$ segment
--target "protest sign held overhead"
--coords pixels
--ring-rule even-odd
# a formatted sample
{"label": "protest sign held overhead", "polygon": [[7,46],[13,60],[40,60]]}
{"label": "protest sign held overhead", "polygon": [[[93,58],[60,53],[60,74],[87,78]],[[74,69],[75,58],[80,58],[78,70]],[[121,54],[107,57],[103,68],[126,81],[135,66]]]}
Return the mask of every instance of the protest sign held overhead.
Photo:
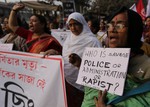
{"label": "protest sign held overhead", "polygon": [[86,48],[83,54],[82,61],[80,68],[78,77],[77,82],[79,84],[93,88],[101,90],[105,90],[105,89],[109,92],[114,94],[121,95],[123,94],[124,86],[125,81],[127,72],[129,57],[130,49],[128,48]]}

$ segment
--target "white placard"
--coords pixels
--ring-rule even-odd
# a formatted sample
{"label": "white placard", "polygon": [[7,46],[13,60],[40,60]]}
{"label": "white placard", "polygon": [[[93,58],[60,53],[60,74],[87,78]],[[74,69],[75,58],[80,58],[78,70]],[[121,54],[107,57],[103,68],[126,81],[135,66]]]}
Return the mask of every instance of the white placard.
{"label": "white placard", "polygon": [[63,31],[65,30],[52,29],[51,32],[52,36],[56,38],[63,47],[63,45],[67,37],[70,36],[71,33],[70,30]]}
{"label": "white placard", "polygon": [[101,90],[105,90],[105,89],[109,92],[114,94],[121,95],[123,94],[124,86],[125,81],[127,72],[129,57],[130,53],[130,49],[128,48],[86,48],[83,54],[81,66],[80,68],[78,77],[77,82],[79,84],[97,89]]}
{"label": "white placard", "polygon": [[13,51],[9,52],[0,51],[0,97],[1,95],[0,100],[1,107],[67,107],[64,76],[64,71],[63,61],[61,56],[51,56],[46,58],[42,58],[43,55],[33,54],[26,53]]}
{"label": "white placard", "polygon": [[0,44],[0,50],[7,51],[11,51],[13,47],[13,44]]}

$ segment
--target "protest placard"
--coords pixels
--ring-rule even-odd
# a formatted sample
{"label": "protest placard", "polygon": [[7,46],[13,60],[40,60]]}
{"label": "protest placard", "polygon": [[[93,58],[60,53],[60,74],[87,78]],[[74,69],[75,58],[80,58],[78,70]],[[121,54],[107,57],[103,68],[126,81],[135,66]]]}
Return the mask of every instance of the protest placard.
{"label": "protest placard", "polygon": [[61,56],[51,56],[44,58],[42,58],[43,56],[36,54],[25,53],[21,52],[11,51],[12,52],[6,51],[0,51],[0,82],[1,80],[0,87],[0,101],[1,107],[67,107],[66,94],[65,90],[64,73],[63,61]]}
{"label": "protest placard", "polygon": [[121,95],[123,94],[124,86],[125,81],[127,72],[129,57],[130,53],[130,49],[128,48],[86,48],[83,54],[81,66],[80,68],[78,77],[77,82],[79,84],[97,89],[101,90],[105,90],[105,89],[109,92],[114,94]]}
{"label": "protest placard", "polygon": [[63,47],[63,45],[67,37],[70,36],[71,33],[70,30],[63,31],[65,30],[52,29],[51,32],[52,36],[56,38]]}
{"label": "protest placard", "polygon": [[7,51],[11,51],[13,47],[13,44],[12,43],[6,44],[7,43],[3,44],[0,44],[0,50]]}

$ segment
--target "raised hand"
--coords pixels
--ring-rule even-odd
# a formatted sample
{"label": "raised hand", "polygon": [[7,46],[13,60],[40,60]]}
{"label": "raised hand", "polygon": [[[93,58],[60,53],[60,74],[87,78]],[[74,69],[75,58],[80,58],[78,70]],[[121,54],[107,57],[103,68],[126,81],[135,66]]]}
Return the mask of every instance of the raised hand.
{"label": "raised hand", "polygon": [[17,11],[21,10],[26,6],[22,3],[17,3],[13,6],[12,10]]}
{"label": "raised hand", "polygon": [[53,49],[50,49],[44,52],[40,52],[40,54],[43,54],[43,58],[50,55],[59,55],[61,54],[57,51]]}
{"label": "raised hand", "polygon": [[73,53],[69,55],[69,62],[73,65],[79,68],[81,64],[81,60],[80,56],[76,55],[78,54]]}

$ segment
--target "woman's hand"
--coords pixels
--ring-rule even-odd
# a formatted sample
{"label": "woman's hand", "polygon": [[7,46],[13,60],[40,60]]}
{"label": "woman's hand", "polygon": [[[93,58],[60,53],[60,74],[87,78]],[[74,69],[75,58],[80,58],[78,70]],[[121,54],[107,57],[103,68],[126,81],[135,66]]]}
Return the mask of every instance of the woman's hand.
{"label": "woman's hand", "polygon": [[80,56],[76,55],[78,54],[73,53],[69,55],[69,62],[73,65],[79,68],[81,64],[81,60]]}
{"label": "woman's hand", "polygon": [[94,102],[95,100],[96,107],[113,107],[110,105],[106,105],[105,102],[107,93],[106,89],[105,91],[101,92],[103,91],[99,91],[99,94],[97,99],[95,96]]}
{"label": "woman's hand", "polygon": [[42,57],[45,57],[51,55],[59,55],[61,54],[57,51],[53,49],[50,49],[44,52],[39,53],[45,55]]}
{"label": "woman's hand", "polygon": [[21,10],[26,6],[22,3],[17,3],[13,6],[12,10],[17,11]]}

